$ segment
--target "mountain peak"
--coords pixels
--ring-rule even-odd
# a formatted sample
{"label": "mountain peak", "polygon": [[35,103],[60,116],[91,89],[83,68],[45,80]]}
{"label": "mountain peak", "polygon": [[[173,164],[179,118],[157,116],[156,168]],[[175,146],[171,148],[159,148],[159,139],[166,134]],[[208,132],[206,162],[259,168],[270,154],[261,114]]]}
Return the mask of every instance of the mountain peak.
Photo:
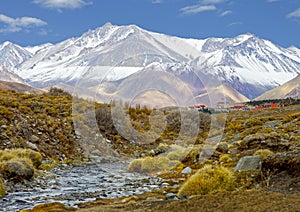
{"label": "mountain peak", "polygon": [[1,50],[9,46],[13,46],[16,44],[13,44],[13,43],[9,41],[5,41],[4,43],[0,44],[0,50]]}
{"label": "mountain peak", "polygon": [[110,27],[114,25],[110,22],[106,22],[102,27]]}
{"label": "mountain peak", "polygon": [[239,41],[243,42],[251,38],[257,38],[257,36],[251,33],[244,33],[246,34],[242,34],[235,37],[235,39],[239,40]]}

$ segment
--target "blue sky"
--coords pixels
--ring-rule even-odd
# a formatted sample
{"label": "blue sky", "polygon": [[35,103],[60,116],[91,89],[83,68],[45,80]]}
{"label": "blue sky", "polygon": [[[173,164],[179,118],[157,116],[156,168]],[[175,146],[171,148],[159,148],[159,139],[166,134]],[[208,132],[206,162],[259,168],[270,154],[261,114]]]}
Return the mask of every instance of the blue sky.
{"label": "blue sky", "polygon": [[203,39],[209,37],[234,37],[240,34],[250,32],[262,38],[270,40],[275,43],[284,47],[288,47],[292,45],[300,47],[300,0],[0,0],[0,43],[8,40],[23,46],[36,45],[48,42],[56,43],[71,37],[76,37],[90,29],[94,29],[103,25],[107,22],[117,25],[135,24],[145,29],[166,34],[189,38]]}

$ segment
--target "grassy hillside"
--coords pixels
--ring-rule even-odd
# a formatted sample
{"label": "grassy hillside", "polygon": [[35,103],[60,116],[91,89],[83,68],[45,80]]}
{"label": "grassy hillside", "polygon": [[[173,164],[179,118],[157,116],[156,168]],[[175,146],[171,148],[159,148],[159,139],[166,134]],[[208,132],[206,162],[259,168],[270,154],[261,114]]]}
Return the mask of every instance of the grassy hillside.
{"label": "grassy hillside", "polygon": [[[170,188],[163,192],[186,193],[191,194],[198,188],[195,194],[201,193],[208,194],[226,190],[240,190],[252,188],[262,188],[279,191],[283,193],[300,192],[299,182],[300,164],[300,105],[296,104],[284,107],[245,111],[233,111],[229,113],[211,114],[197,112],[183,108],[172,107],[159,109],[151,109],[137,105],[134,109],[124,102],[120,108],[117,103],[105,104],[96,103],[76,98],[59,89],[53,88],[48,93],[38,94],[26,94],[14,91],[0,90],[0,145],[1,155],[0,168],[3,178],[7,179],[16,174],[19,170],[10,168],[10,164],[18,165],[25,177],[32,177],[34,169],[38,169],[42,160],[51,159],[63,161],[69,159],[76,159],[85,160],[91,152],[97,149],[101,151],[109,149],[134,159],[128,167],[128,171],[145,173],[149,174],[158,173],[172,185],[176,180],[180,183],[180,187]],[[250,172],[232,172],[241,157],[259,155],[262,163],[262,169]],[[181,172],[186,167],[191,167],[191,173],[184,176]],[[0,178],[0,196],[5,194],[5,188]],[[35,165],[30,155],[37,155],[39,159],[39,164]],[[212,184],[216,187],[203,188],[200,184]],[[28,157],[23,156],[32,149],[40,153],[32,152]],[[162,190],[154,195],[162,195]],[[189,177],[194,173],[197,177]]]}

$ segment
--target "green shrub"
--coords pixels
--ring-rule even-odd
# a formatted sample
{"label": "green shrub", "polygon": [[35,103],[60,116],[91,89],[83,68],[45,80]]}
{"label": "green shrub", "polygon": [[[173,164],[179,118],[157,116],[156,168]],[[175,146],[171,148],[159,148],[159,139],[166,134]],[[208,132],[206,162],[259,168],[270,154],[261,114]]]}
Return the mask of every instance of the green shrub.
{"label": "green shrub", "polygon": [[261,149],[257,150],[254,154],[254,156],[258,156],[257,155],[261,156],[261,159],[263,159],[270,155],[273,155],[274,154],[271,150],[267,149]]}
{"label": "green shrub", "polygon": [[232,189],[234,185],[235,178],[234,178],[232,170],[229,169],[221,166],[215,166],[207,165],[197,171],[197,173],[190,177],[181,187],[178,192],[178,196],[186,195],[188,196],[193,195],[208,194],[214,192],[228,190]]}

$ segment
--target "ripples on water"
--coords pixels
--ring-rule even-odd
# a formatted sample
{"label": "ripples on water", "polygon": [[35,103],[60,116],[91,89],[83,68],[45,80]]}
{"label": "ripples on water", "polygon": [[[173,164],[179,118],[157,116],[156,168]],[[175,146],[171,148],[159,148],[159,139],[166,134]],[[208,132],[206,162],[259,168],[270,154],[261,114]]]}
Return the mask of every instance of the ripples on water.
{"label": "ripples on water", "polygon": [[97,198],[112,198],[143,193],[155,189],[159,188],[162,180],[158,178],[134,174],[126,172],[126,166],[123,164],[117,163],[119,164],[108,164],[79,166],[70,166],[62,168],[54,168],[51,172],[55,174],[56,178],[41,181],[37,187],[33,188],[16,188],[14,193],[10,193],[0,200],[0,211],[6,211],[8,212],[17,211],[21,209],[30,209],[36,205],[43,203],[56,202],[60,202],[69,206],[76,207],[76,204],[94,200]]}

